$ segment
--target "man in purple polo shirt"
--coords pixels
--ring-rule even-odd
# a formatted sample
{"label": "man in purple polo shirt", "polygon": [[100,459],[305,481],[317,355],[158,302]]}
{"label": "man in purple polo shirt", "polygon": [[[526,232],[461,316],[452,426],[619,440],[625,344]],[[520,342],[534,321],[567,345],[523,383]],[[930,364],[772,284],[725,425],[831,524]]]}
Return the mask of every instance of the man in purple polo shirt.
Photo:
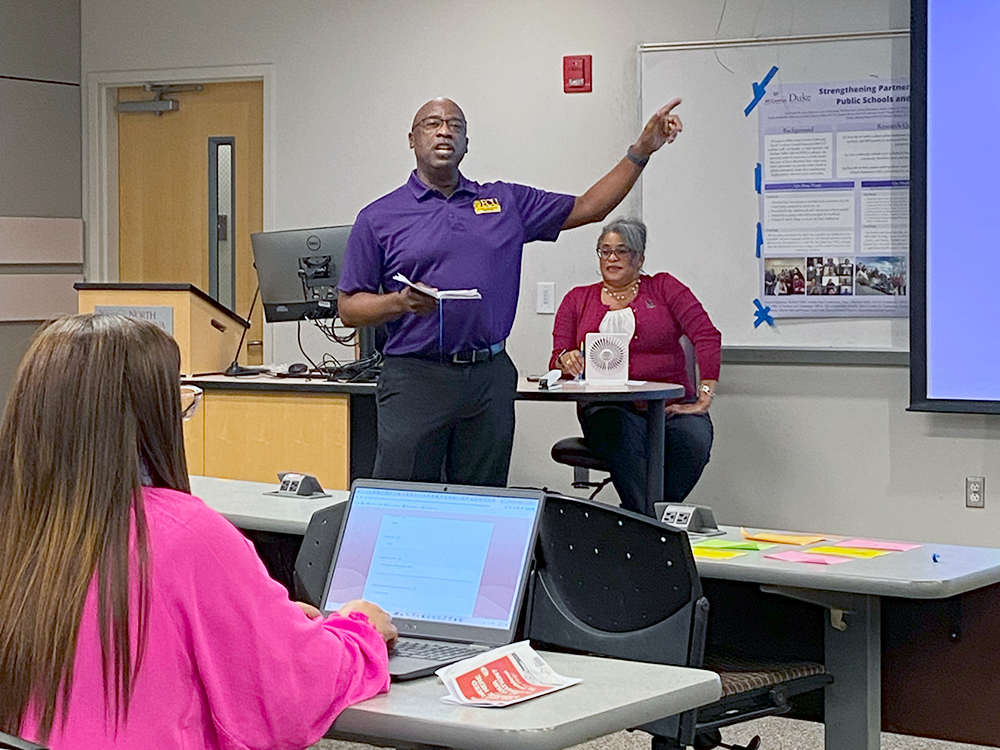
{"label": "man in purple polo shirt", "polygon": [[[387,325],[385,359],[377,390],[378,438],[374,475],[378,478],[505,486],[514,434],[514,399],[518,372],[503,349],[514,319],[519,289],[522,248],[526,242],[556,239],[560,231],[603,220],[629,192],[652,153],[676,138],[683,125],[672,111],[681,101],[674,98],[652,117],[623,159],[581,196],[552,193],[508,182],[474,183],[461,174],[458,167],[469,147],[463,111],[449,99],[437,98],[419,108],[408,137],[417,165],[406,184],[362,209],[353,227],[339,281],[339,314],[345,326]],[[479,289],[481,300],[438,300],[392,279],[397,273],[433,289]]]}

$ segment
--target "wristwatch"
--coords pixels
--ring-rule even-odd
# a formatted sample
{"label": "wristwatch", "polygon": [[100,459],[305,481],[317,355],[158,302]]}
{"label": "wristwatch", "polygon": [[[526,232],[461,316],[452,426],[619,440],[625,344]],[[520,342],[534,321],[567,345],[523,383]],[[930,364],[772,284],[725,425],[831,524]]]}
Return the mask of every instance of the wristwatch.
{"label": "wristwatch", "polygon": [[706,384],[702,384],[699,388],[699,392],[702,393],[707,394],[710,399],[714,399],[715,392],[710,386]]}

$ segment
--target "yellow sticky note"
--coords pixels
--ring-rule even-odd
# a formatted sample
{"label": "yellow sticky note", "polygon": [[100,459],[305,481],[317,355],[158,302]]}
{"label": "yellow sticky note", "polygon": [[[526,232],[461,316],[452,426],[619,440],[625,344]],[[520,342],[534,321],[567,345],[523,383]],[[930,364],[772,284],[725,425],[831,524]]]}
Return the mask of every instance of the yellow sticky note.
{"label": "yellow sticky note", "polygon": [[805,552],[811,553],[837,555],[855,558],[873,558],[884,555],[889,554],[889,551],[881,550],[858,548],[851,548],[832,546],[822,546],[805,550]]}
{"label": "yellow sticky note", "polygon": [[801,535],[785,534],[765,532],[750,533],[741,527],[741,535],[746,539],[755,541],[770,542],[781,544],[804,545],[811,544],[826,540],[826,535]]}
{"label": "yellow sticky note", "polygon": [[692,551],[695,557],[718,559],[728,559],[746,555],[747,553],[743,551],[730,550],[713,548],[697,547],[692,547]]}

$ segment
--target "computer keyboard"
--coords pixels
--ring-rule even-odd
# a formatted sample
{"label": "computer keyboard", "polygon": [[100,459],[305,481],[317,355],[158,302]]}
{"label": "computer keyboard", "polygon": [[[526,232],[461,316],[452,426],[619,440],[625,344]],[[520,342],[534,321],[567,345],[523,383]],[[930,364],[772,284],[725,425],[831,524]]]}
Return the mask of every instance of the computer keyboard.
{"label": "computer keyboard", "polygon": [[397,644],[394,651],[395,655],[438,661],[439,660],[459,660],[477,655],[483,652],[483,649],[464,644],[439,643],[426,641],[410,640],[400,640]]}

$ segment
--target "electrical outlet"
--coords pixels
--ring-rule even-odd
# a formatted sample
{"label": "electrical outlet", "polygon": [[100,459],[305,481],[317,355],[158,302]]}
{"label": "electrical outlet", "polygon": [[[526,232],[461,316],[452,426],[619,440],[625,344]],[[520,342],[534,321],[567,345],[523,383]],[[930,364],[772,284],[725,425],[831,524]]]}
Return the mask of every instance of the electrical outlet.
{"label": "electrical outlet", "polygon": [[536,312],[542,314],[555,314],[555,303],[554,299],[555,293],[555,282],[537,282]]}
{"label": "electrical outlet", "polygon": [[985,477],[966,477],[965,494],[966,506],[970,508],[985,508]]}

